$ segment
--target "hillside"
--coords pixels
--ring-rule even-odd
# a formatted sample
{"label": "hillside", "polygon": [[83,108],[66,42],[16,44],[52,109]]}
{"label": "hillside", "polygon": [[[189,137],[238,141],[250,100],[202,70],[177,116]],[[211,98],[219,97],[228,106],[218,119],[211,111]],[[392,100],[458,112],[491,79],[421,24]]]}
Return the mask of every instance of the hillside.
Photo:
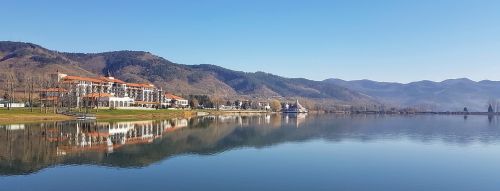
{"label": "hillside", "polygon": [[212,65],[188,65],[178,64],[147,52],[137,51],[120,51],[90,54],[80,53],[64,53],[46,49],[38,45],[27,43],[0,41],[0,87],[5,88],[6,79],[14,78],[20,84],[30,76],[43,78],[58,70],[73,75],[91,76],[104,75],[108,70],[116,77],[129,82],[150,82],[170,92],[181,94],[200,94],[215,95],[226,98],[255,97],[264,98],[277,97],[302,97],[329,103],[362,103],[375,102],[370,98],[347,88],[320,81],[315,81],[297,78],[286,78],[262,72],[251,73],[235,71]]}
{"label": "hillside", "polygon": [[422,107],[440,110],[459,111],[466,107],[471,111],[487,111],[487,104],[493,100],[500,98],[500,82],[496,81],[488,81],[486,80],[477,82],[464,78],[461,79],[454,79],[446,80],[441,82],[423,81],[414,82],[406,84],[398,83],[379,82],[368,80],[364,80],[346,81],[338,79],[331,79],[325,80],[325,82],[344,87],[369,95],[382,102],[389,104],[401,106]]}
{"label": "hillside", "polygon": [[[426,109],[456,111],[468,107],[470,111],[485,111],[488,103],[493,99],[500,98],[500,82],[494,81],[481,81],[477,82],[467,79],[455,79],[439,82],[425,81],[413,82],[409,84],[381,82],[366,80],[345,81],[338,79],[329,79],[322,81],[316,81],[299,78],[287,78],[263,72],[257,72],[251,73],[231,70],[214,65],[187,65],[175,63],[147,52],[139,51],[119,51],[89,54],[81,53],[66,53],[50,50],[38,45],[27,43],[0,41],[0,95],[6,87],[6,80],[15,79],[18,91],[23,90],[26,79],[33,77],[39,79],[47,78],[49,74],[58,70],[72,75],[93,76],[104,75],[108,70],[116,77],[129,82],[150,82],[167,91],[185,95],[192,94],[199,94],[214,95],[225,99],[254,98],[266,99],[272,97],[299,98],[309,100],[328,107],[334,104],[344,104],[361,105],[369,103],[382,104],[399,107],[415,107]],[[44,83],[42,79],[38,84]]]}

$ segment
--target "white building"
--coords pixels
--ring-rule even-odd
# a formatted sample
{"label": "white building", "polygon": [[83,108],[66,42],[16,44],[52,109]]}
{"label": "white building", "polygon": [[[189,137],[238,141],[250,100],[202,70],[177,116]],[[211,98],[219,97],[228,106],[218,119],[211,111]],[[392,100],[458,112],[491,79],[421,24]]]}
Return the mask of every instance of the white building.
{"label": "white building", "polygon": [[9,102],[0,104],[0,107],[6,107],[17,108],[21,108],[25,107],[25,103],[7,103]]}
{"label": "white building", "polygon": [[41,91],[40,96],[44,102],[44,104],[56,104],[65,96],[70,100],[70,104],[77,107],[81,106],[118,108],[127,107],[158,107],[165,98],[162,90],[157,88],[153,84],[139,83],[128,83],[113,77],[108,73],[106,76],[93,78],[77,76],[72,76],[57,72],[56,74],[52,74],[51,77],[58,87],[49,88]]}
{"label": "white building", "polygon": [[[99,104],[100,107],[121,108],[133,106],[135,102],[133,98],[127,97],[117,97],[112,95],[108,93],[92,93],[84,96],[83,100],[89,99],[96,100]],[[85,103],[89,104],[92,102],[87,102]],[[87,105],[90,106],[92,105]]]}
{"label": "white building", "polygon": [[164,96],[164,99],[161,104],[169,108],[171,107],[176,108],[188,108],[189,106],[189,102],[188,100],[178,96],[168,93],[167,92]]}

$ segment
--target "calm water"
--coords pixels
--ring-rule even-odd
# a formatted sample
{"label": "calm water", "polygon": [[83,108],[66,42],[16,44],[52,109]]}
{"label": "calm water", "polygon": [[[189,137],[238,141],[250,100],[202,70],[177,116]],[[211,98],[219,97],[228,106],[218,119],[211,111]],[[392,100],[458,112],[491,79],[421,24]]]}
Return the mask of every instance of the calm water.
{"label": "calm water", "polygon": [[500,119],[483,116],[389,116],[351,116],[317,115],[299,116],[259,115],[255,116],[226,116],[170,120],[114,122],[60,122],[56,123],[0,125],[0,190],[154,190],[385,190],[500,190]]}

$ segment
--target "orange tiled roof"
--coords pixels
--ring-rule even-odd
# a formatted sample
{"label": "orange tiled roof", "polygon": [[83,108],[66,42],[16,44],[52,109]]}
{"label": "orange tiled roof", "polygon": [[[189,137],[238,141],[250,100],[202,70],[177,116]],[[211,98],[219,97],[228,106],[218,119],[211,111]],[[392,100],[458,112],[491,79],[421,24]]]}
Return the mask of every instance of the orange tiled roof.
{"label": "orange tiled roof", "polygon": [[127,83],[123,81],[118,79],[113,79],[106,77],[100,77],[99,79],[103,81],[110,82],[112,82],[121,84],[125,84]]}
{"label": "orange tiled roof", "polygon": [[63,79],[63,80],[68,81],[77,81],[75,80],[81,81],[85,81],[97,83],[103,83],[104,81],[100,79],[94,78],[85,77],[77,76],[65,76]]}
{"label": "orange tiled roof", "polygon": [[65,81],[85,81],[89,82],[98,83],[112,82],[121,84],[125,84],[130,87],[137,87],[152,88],[156,87],[152,84],[140,83],[127,83],[121,80],[117,79],[113,79],[106,77],[92,78],[88,77],[74,76],[66,76],[62,79]]}
{"label": "orange tiled roof", "polygon": [[184,100],[184,98],[177,96],[174,95],[170,93],[166,93],[165,96],[170,99],[180,100]]}
{"label": "orange tiled roof", "polygon": [[111,94],[107,93],[91,93],[84,96],[84,97],[88,98],[92,98],[105,97],[113,97]]}
{"label": "orange tiled roof", "polygon": [[147,88],[156,87],[152,84],[148,84],[134,83],[127,83],[126,82],[127,86],[132,87],[143,87]]}

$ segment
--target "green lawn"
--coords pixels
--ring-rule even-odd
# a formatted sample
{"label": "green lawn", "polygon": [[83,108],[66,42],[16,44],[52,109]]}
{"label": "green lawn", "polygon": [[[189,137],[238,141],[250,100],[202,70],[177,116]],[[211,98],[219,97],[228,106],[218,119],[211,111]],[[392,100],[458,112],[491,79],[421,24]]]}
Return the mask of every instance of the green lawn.
{"label": "green lawn", "polygon": [[[158,110],[126,110],[118,109],[120,110],[101,109],[97,111],[96,108],[88,111],[91,113],[96,114],[97,119],[146,119],[169,118],[184,118],[193,116],[197,113],[195,111],[187,110],[164,110],[166,109]],[[6,108],[0,108],[0,123],[8,123],[27,122],[57,120],[69,120],[74,119],[74,117],[57,114],[53,113],[53,108],[48,108],[46,114],[44,111],[40,112],[40,108],[34,108],[32,113],[29,108],[12,108],[10,111]],[[78,112],[78,109],[72,110]]]}

